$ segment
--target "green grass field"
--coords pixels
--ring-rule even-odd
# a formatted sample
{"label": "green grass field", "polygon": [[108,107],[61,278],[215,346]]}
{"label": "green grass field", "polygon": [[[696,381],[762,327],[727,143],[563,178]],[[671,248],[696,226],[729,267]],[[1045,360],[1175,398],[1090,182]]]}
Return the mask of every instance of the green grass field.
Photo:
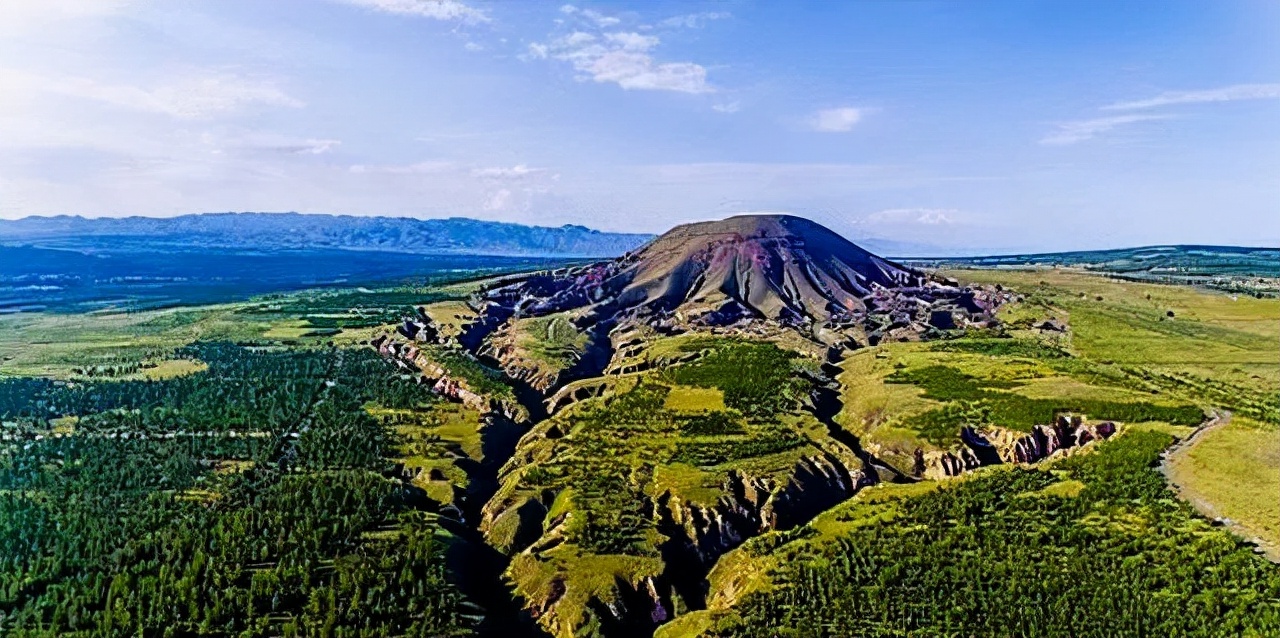
{"label": "green grass field", "polygon": [[[235,303],[126,312],[105,311],[86,314],[28,313],[0,315],[0,376],[77,377],[76,368],[142,366],[135,375],[114,375],[120,378],[154,378],[158,375],[182,373],[181,364],[162,364],[173,350],[199,340],[316,344],[332,341],[348,345],[366,342],[380,331],[385,331],[418,300],[428,302],[448,295],[434,290],[411,288],[397,288],[384,291],[331,290],[298,292]],[[395,304],[376,312],[368,304],[391,303]],[[147,362],[161,364],[144,374]]]}
{"label": "green grass field", "polygon": [[1230,422],[1199,437],[1190,448],[1175,454],[1169,462],[1169,479],[1181,488],[1180,495],[1208,515],[1232,520],[1238,530],[1263,540],[1272,559],[1280,560],[1280,428],[1233,416]]}
{"label": "green grass field", "polygon": [[[1016,334],[1056,340],[1091,364],[1098,377],[1125,378],[1139,388],[1211,408],[1229,408],[1237,413],[1230,425],[1198,439],[1174,465],[1173,472],[1185,493],[1207,513],[1232,519],[1241,533],[1262,540],[1274,548],[1280,545],[1280,466],[1276,451],[1280,443],[1280,346],[1280,299],[1251,297],[1184,286],[1128,282],[1067,269],[1040,268],[1032,270],[968,270],[947,272],[959,280],[1003,285],[1025,295],[1025,302],[1004,309],[1003,317],[1021,329]],[[1052,316],[1070,325],[1066,338],[1039,333],[1030,326]]]}

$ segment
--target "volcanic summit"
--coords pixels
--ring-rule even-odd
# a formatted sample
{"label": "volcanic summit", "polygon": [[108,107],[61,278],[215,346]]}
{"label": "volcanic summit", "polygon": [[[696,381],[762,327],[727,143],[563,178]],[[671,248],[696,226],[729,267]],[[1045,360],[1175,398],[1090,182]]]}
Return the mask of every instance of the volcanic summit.
{"label": "volcanic summit", "polygon": [[618,305],[657,311],[681,307],[714,307],[724,317],[758,317],[782,322],[827,321],[867,309],[863,300],[876,289],[921,285],[925,279],[918,273],[871,254],[821,225],[797,216],[737,216],[721,221],[696,223],[677,227],[642,248],[614,277],[625,282],[618,296]]}
{"label": "volcanic summit", "polygon": [[949,328],[985,312],[972,291],[930,279],[927,275],[870,253],[810,219],[786,215],[742,215],[718,221],[694,223],[676,227],[636,251],[612,261],[509,280],[483,292],[478,299],[486,314],[499,321],[511,316],[539,316],[579,309],[581,325],[635,321],[678,330],[697,326],[720,327],[761,322],[798,329],[858,327],[862,337],[878,342],[885,332],[915,325]]}

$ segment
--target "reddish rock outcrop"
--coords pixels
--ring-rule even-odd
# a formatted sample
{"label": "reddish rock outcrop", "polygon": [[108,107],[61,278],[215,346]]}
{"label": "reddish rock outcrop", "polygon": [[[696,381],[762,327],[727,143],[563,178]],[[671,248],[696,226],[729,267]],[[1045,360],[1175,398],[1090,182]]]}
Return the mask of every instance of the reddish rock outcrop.
{"label": "reddish rock outcrop", "polygon": [[1002,463],[1034,463],[1064,451],[1078,448],[1113,436],[1117,430],[1116,424],[1108,421],[1092,424],[1085,423],[1082,416],[1059,416],[1052,425],[1035,425],[1030,432],[1022,432],[996,427],[989,427],[981,429],[965,428],[961,434],[963,445],[950,451],[921,453],[924,478],[933,479],[957,475],[984,466]]}

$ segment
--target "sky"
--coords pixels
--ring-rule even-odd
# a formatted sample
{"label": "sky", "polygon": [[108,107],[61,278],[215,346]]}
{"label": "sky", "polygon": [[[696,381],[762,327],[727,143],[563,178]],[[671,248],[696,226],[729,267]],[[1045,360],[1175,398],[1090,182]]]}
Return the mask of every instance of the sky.
{"label": "sky", "polygon": [[804,215],[856,240],[874,241],[900,255],[1069,250],[1174,243],[1280,246],[1280,3],[1271,1],[851,2],[564,2],[457,0],[223,0],[212,1],[43,0],[7,3],[0,15],[0,218],[61,214],[166,216],[211,211],[288,211],[429,218],[456,216],[554,226],[571,223],[612,231],[661,232],[675,224],[753,211]]}

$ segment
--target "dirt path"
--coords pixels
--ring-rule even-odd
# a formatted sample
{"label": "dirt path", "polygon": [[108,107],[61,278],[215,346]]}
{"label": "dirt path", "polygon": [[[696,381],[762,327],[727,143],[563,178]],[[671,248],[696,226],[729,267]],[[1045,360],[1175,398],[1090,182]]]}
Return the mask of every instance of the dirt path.
{"label": "dirt path", "polygon": [[1229,410],[1212,411],[1212,416],[1199,427],[1189,436],[1179,441],[1162,453],[1159,468],[1167,483],[1179,498],[1190,504],[1201,514],[1209,519],[1221,521],[1232,533],[1253,543],[1263,550],[1264,555],[1271,561],[1280,563],[1280,548],[1258,538],[1246,528],[1228,518],[1223,517],[1210,502],[1190,488],[1177,484],[1174,479],[1173,466],[1175,462],[1187,455],[1204,436],[1230,424],[1232,415]]}

